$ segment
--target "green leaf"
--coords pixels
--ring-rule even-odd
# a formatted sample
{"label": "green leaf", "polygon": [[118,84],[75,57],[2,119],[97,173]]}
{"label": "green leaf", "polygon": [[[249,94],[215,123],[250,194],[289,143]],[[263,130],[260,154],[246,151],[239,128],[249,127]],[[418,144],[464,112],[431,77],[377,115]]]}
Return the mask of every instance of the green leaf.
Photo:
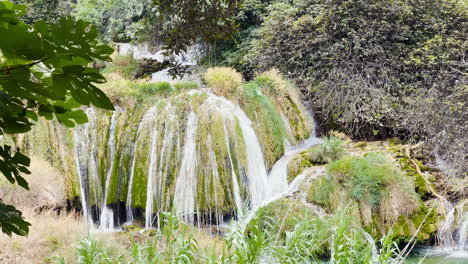
{"label": "green leaf", "polygon": [[14,233],[21,236],[26,236],[29,232],[29,227],[31,224],[25,221],[22,215],[21,211],[17,210],[14,206],[4,204],[0,202],[0,225],[2,232],[10,236]]}
{"label": "green leaf", "polygon": [[21,173],[30,174],[29,170],[26,169],[30,164],[30,159],[18,151],[14,155],[11,151],[11,147],[7,145],[4,146],[0,146],[0,171],[7,179],[11,183],[17,182],[22,187],[29,190],[28,184],[21,175]]}

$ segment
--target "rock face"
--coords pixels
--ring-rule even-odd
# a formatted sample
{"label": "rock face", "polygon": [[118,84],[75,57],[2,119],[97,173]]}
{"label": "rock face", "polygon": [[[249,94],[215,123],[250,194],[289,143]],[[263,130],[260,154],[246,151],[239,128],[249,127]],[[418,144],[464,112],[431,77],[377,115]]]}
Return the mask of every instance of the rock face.
{"label": "rock face", "polygon": [[219,96],[207,89],[181,91],[132,104],[122,105],[113,112],[106,112],[90,108],[85,110],[90,121],[72,130],[63,130],[57,123],[45,122],[26,136],[25,144],[30,154],[38,155],[54,162],[69,173],[67,193],[69,198],[79,196],[86,218],[104,228],[110,228],[136,218],[145,219],[146,227],[154,226],[159,212],[174,211],[191,224],[222,224],[224,220],[233,217],[246,208],[255,208],[273,195],[269,181],[268,172],[278,158],[284,154],[286,146],[294,144],[310,135],[313,126],[312,119],[299,100],[295,89],[288,84],[290,89],[282,92],[288,95],[287,101],[283,96],[267,96],[276,85],[286,85],[278,78],[269,82],[267,92],[264,77],[263,82],[255,81],[242,87],[235,96]]}

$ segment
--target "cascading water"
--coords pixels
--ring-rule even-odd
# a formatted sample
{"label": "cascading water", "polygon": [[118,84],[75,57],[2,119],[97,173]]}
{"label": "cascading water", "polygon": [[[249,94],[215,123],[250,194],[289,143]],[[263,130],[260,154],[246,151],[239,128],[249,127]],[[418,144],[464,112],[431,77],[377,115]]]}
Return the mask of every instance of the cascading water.
{"label": "cascading water", "polygon": [[[111,229],[123,221],[131,221],[137,218],[145,218],[145,228],[154,227],[158,213],[173,210],[185,221],[192,224],[222,225],[225,220],[235,218],[246,210],[254,210],[287,191],[287,164],[295,154],[319,142],[313,137],[291,149],[272,167],[272,171],[268,175],[263,143],[257,135],[256,125],[239,105],[225,98],[211,93],[198,90],[193,90],[183,94],[181,99],[161,100],[156,103],[141,116],[132,116],[131,110],[119,108],[111,115],[90,108],[86,110],[90,122],[75,128],[75,158],[81,189],[81,197],[85,216],[89,221],[98,223],[100,229],[106,230]],[[290,122],[288,118],[283,115],[283,122]],[[119,209],[121,205],[125,208],[122,213]],[[187,100],[182,105],[178,100]],[[131,124],[136,124],[135,130]]]}
{"label": "cascading water", "polygon": [[109,130],[108,147],[109,159],[110,163],[109,167],[107,171],[106,178],[103,203],[101,207],[102,209],[100,217],[100,223],[99,228],[104,230],[109,229],[114,229],[114,214],[112,209],[107,207],[107,203],[111,178],[114,165],[115,153],[115,132],[117,121],[117,117],[122,110],[120,107],[116,106],[111,118],[111,122]]}
{"label": "cascading water", "polygon": [[154,105],[146,112],[142,119],[139,123],[137,130],[136,135],[134,146],[132,154],[132,158],[130,174],[129,179],[128,190],[126,202],[126,215],[127,221],[133,221],[134,217],[133,216],[132,208],[131,206],[132,202],[133,180],[135,172],[135,168],[137,160],[137,152],[138,144],[140,141],[141,130],[145,128],[150,125],[150,121],[154,118],[157,109]]}
{"label": "cascading water", "polygon": [[[202,107],[208,107],[208,109],[216,109],[224,118],[224,122],[238,122],[242,133],[246,149],[247,163],[246,183],[249,187],[251,208],[256,208],[271,195],[271,191],[269,187],[266,168],[262,150],[251,121],[240,107],[225,98],[209,93],[207,98]],[[236,201],[240,198],[237,181],[237,175],[232,174],[235,189],[234,193],[236,202],[238,208],[243,206],[244,202]],[[231,166],[235,166],[232,160],[230,146],[226,145],[230,158]],[[227,126],[225,124],[225,136],[229,134]],[[226,144],[229,144],[229,139],[226,139]]]}
{"label": "cascading water", "polygon": [[466,245],[468,238],[468,213],[464,209],[467,202],[463,202],[456,206],[453,206],[447,199],[444,204],[445,209],[447,213],[443,222],[439,226],[438,230],[439,250],[444,251],[462,251],[467,249]]}
{"label": "cascading water", "polygon": [[88,132],[90,124],[94,121],[93,118],[94,116],[91,108],[86,110],[86,113],[88,117],[88,122],[81,126],[77,127],[74,131],[74,138],[75,142],[74,153],[76,165],[80,183],[80,196],[83,214],[85,221],[92,223],[92,219],[90,218],[87,197],[88,199],[88,185],[87,181],[88,175],[86,160],[89,156],[87,152],[89,147],[89,141]]}
{"label": "cascading water", "polygon": [[468,212],[464,212],[459,222],[460,222],[458,230],[457,244],[457,248],[460,250],[468,250],[468,243],[467,245],[468,239]]}
{"label": "cascading water", "polygon": [[191,112],[188,117],[183,153],[183,157],[178,177],[176,183],[174,201],[175,212],[183,218],[187,223],[193,224],[194,222],[196,188],[196,173],[197,161],[196,148],[195,135],[197,127],[197,117],[195,113]]}
{"label": "cascading water", "polygon": [[312,146],[320,144],[322,141],[314,136],[316,135],[310,135],[312,136],[297,145],[289,148],[285,155],[278,160],[274,165],[271,170],[269,174],[269,181],[272,188],[272,196],[269,200],[276,199],[280,197],[286,193],[289,188],[287,180],[288,173],[287,169],[288,167],[288,163],[301,152],[312,147]]}

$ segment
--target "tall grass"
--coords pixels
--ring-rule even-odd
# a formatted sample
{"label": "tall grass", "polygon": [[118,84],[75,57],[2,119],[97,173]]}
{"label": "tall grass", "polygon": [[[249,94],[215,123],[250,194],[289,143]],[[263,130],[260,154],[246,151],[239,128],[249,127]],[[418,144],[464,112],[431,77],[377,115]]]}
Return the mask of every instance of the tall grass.
{"label": "tall grass", "polygon": [[[229,230],[224,239],[226,243],[221,252],[216,249],[216,244],[206,245],[201,246],[199,242],[195,237],[195,231],[180,221],[178,217],[170,213],[164,213],[160,215],[160,228],[157,232],[156,236],[132,243],[125,252],[113,250],[103,243],[95,240],[92,236],[81,240],[76,247],[76,263],[85,264],[129,263],[141,264],[146,263],[182,263],[219,264],[230,263],[243,264],[266,263],[315,263],[319,262],[340,263],[379,263],[387,264],[394,263],[399,253],[393,240],[394,236],[391,232],[380,241],[380,249],[378,250],[372,239],[368,239],[368,234],[357,225],[350,213],[351,208],[345,208],[342,212],[321,218],[315,217],[306,217],[298,220],[293,229],[285,232],[273,227],[281,224],[284,220],[257,215],[247,222],[245,218],[230,224]],[[56,263],[68,263],[63,259],[58,259]],[[284,236],[278,232],[284,232]]]}
{"label": "tall grass", "polygon": [[336,137],[332,136],[324,139],[321,145],[316,148],[312,149],[309,154],[312,164],[324,164],[332,162],[337,160],[341,158],[345,154],[344,141]]}
{"label": "tall grass", "polygon": [[383,204],[383,199],[386,198],[386,191],[398,192],[398,197],[392,196],[395,200],[392,202],[396,203],[403,200],[407,205],[402,204],[401,208],[408,208],[407,213],[414,211],[416,208],[416,196],[413,185],[403,174],[399,168],[391,158],[383,154],[377,153],[368,153],[363,157],[357,157],[353,156],[344,158],[329,164],[327,167],[327,173],[335,182],[340,183],[344,186],[350,197],[357,201],[363,202],[373,207]]}
{"label": "tall grass", "polygon": [[238,96],[243,83],[243,79],[242,75],[233,69],[228,67],[213,67],[215,68],[210,68],[205,72],[204,78],[208,86],[213,89],[214,93],[220,96],[230,97],[234,96]]}
{"label": "tall grass", "polygon": [[113,61],[112,63],[108,65],[104,68],[102,72],[106,74],[110,74],[116,72],[122,75],[124,78],[129,79],[134,79],[137,74],[141,71],[140,66],[137,60],[133,59],[133,57],[131,56],[114,56]]}

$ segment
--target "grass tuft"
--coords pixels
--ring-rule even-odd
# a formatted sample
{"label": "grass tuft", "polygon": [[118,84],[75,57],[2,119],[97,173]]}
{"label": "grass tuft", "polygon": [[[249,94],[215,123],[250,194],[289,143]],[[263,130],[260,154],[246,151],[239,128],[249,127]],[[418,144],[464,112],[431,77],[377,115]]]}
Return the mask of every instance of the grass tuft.
{"label": "grass tuft", "polygon": [[226,67],[214,67],[208,69],[205,74],[204,78],[208,86],[213,89],[214,93],[220,96],[230,97],[234,96],[238,96],[241,88],[244,81],[242,75],[236,71],[232,68]]}

